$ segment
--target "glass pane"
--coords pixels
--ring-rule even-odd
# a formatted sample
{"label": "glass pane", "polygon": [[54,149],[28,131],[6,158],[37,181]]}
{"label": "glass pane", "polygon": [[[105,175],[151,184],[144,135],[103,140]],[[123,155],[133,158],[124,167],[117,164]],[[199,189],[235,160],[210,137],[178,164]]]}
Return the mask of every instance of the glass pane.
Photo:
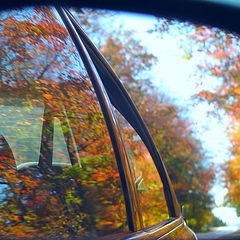
{"label": "glass pane", "polygon": [[63,24],[55,11],[45,7],[9,11],[0,13],[0,47],[0,151],[0,239],[34,239],[69,239],[77,237],[92,237],[115,233],[126,230],[126,217],[124,201],[117,167],[106,124],[95,93],[83,64]]}
{"label": "glass pane", "polygon": [[36,99],[28,99],[16,98],[4,96],[4,87],[7,87],[8,84],[2,83],[0,89],[1,95],[0,110],[0,119],[1,123],[0,128],[0,134],[5,137],[5,138],[10,145],[12,150],[15,161],[18,168],[25,165],[33,165],[38,163],[39,153],[41,138],[42,119],[44,108],[44,104]]}
{"label": "glass pane", "polygon": [[145,145],[138,134],[122,115],[115,109],[115,115],[116,115],[125,146],[125,147],[133,174],[136,187],[138,195],[142,216],[144,227],[146,227],[160,222],[169,218],[167,205],[164,194],[163,185],[158,172],[151,156]]}

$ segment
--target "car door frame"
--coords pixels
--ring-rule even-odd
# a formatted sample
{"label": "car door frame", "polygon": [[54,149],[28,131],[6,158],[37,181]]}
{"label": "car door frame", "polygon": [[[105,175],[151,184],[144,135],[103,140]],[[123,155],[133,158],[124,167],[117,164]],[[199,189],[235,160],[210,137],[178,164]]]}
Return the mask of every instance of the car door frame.
{"label": "car door frame", "polygon": [[[127,215],[129,222],[129,229],[133,233],[125,233],[118,235],[117,239],[137,239],[156,238],[163,237],[181,227],[187,231],[187,227],[182,215],[179,204],[172,186],[164,164],[157,150],[146,126],[130,97],[122,84],[112,69],[103,56],[87,36],[77,21],[67,8],[56,7],[65,24],[75,44],[84,63],[94,87],[106,120],[116,157],[124,191],[124,195],[126,204]],[[144,228],[141,219],[141,214],[139,211],[137,194],[127,157],[122,140],[120,136],[118,127],[111,108],[111,104],[121,113],[137,132],[146,146],[152,157],[161,179],[163,183],[165,196],[169,211],[170,218],[155,225]],[[189,235],[193,236],[188,239],[194,239],[194,235],[189,229]],[[115,236],[110,236],[106,239],[115,239]]]}
{"label": "car door frame", "polygon": [[73,41],[84,64],[97,96],[100,105],[103,113],[112,143],[117,163],[122,185],[126,208],[126,213],[128,221],[129,230],[134,232],[139,224],[140,226],[140,214],[136,205],[137,200],[135,198],[136,195],[130,193],[134,192],[134,186],[131,182],[131,174],[127,165],[128,165],[127,159],[121,142],[120,136],[118,132],[117,127],[115,120],[111,111],[110,102],[104,89],[103,85],[92,61],[84,45],[71,21],[66,12],[66,10],[61,7],[57,6],[56,8],[70,35]]}

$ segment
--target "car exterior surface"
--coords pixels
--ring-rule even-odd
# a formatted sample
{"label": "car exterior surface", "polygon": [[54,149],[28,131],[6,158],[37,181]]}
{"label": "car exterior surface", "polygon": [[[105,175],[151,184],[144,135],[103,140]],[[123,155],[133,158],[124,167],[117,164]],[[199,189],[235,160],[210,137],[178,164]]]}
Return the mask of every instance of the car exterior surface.
{"label": "car exterior surface", "polygon": [[0,117],[1,121],[0,138],[0,239],[173,239],[196,240],[195,234],[187,227],[163,162],[143,121],[134,104],[121,83],[107,62],[82,29],[69,10],[59,7],[33,7],[1,12],[0,39],[1,48]]}

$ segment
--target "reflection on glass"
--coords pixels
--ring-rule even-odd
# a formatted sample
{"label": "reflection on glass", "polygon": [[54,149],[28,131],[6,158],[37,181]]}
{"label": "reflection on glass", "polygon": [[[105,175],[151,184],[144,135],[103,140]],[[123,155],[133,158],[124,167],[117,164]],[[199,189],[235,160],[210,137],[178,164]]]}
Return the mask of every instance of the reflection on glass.
{"label": "reflection on glass", "polygon": [[[34,165],[38,162],[40,145],[41,139],[41,131],[42,119],[44,107],[43,103],[35,99],[31,99],[27,100],[8,97],[10,98],[1,98],[0,107],[0,119],[1,123],[0,128],[0,132],[4,137],[11,147],[16,164],[18,168],[25,165]],[[2,96],[2,90],[0,90],[1,94]]]}
{"label": "reflection on glass", "polygon": [[0,239],[71,239],[77,237],[105,235],[126,230],[126,215],[120,181],[108,132],[98,101],[83,65],[65,28],[55,12],[49,8],[36,8],[23,10],[0,13],[0,70],[0,118],[1,122],[0,131]]}
{"label": "reflection on glass", "polygon": [[169,218],[167,205],[165,199],[163,187],[159,174],[152,159],[150,154],[145,145],[142,141],[140,137],[130,124],[126,120],[116,109],[114,112],[117,118],[118,122],[125,146],[126,151],[130,162],[130,166],[133,171],[134,179],[138,195],[140,207],[141,208],[143,223],[145,227],[158,223]]}

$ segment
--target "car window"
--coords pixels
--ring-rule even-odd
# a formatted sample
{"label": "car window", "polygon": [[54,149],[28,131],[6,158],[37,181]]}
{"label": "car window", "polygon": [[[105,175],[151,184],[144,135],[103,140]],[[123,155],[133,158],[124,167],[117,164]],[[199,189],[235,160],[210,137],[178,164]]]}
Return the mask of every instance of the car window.
{"label": "car window", "polygon": [[163,184],[161,180],[158,172],[151,156],[149,152],[138,133],[134,129],[122,115],[114,108],[114,113],[117,119],[118,125],[122,136],[129,162],[132,172],[136,188],[144,227],[150,226],[158,223],[169,218],[168,209],[164,194]]}
{"label": "car window", "polygon": [[69,239],[75,237],[93,237],[125,231],[127,227],[126,213],[119,175],[116,162],[106,124],[96,95],[84,66],[63,24],[55,11],[50,8],[43,7],[9,11],[0,13],[1,22],[0,27],[0,66],[1,70],[0,83],[0,218],[0,238],[29,239],[35,238],[42,239]]}

